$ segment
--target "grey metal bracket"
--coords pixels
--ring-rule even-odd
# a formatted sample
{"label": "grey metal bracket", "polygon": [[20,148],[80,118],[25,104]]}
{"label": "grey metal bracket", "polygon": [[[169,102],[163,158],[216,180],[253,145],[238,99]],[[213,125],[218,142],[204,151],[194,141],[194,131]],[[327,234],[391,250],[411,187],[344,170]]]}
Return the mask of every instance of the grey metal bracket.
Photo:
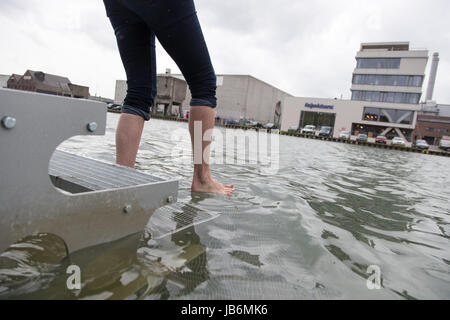
{"label": "grey metal bracket", "polygon": [[105,134],[106,122],[106,105],[99,102],[47,95],[4,89],[0,90],[0,252],[18,240],[26,236],[38,233],[52,233],[64,239],[70,251],[74,251],[87,247],[116,240],[137,232],[143,231],[149,219],[155,210],[167,204],[176,202],[178,191],[178,181],[174,180],[168,181],[130,169],[104,163],[55,150],[64,141],[74,136],[85,135],[92,136]]}

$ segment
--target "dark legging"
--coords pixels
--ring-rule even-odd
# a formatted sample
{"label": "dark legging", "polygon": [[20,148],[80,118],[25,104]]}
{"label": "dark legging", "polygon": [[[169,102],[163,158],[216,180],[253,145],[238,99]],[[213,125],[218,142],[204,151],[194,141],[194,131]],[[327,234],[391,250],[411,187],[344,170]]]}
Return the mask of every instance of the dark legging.
{"label": "dark legging", "polygon": [[191,106],[206,106],[215,108],[217,104],[216,93],[216,77],[207,47],[196,12],[193,0],[104,0],[106,11],[114,30],[123,64],[126,72],[128,88],[127,95],[123,103],[122,112],[141,116],[146,120],[150,120],[150,109],[156,97],[157,79],[156,72],[155,35],[164,48],[179,67],[189,86],[192,95]]}

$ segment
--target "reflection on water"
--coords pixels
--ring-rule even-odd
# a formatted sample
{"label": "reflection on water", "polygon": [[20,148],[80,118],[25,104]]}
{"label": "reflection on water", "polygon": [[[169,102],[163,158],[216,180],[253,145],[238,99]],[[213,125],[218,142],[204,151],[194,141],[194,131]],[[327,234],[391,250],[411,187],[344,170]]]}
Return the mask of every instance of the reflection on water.
{"label": "reflection on water", "polygon": [[[140,170],[161,176],[181,179],[179,201],[185,209],[194,207],[221,214],[216,218],[200,224],[192,224],[199,215],[191,214],[192,223],[173,214],[173,225],[181,231],[157,237],[158,219],[151,219],[144,232],[118,241],[73,253],[67,257],[61,241],[49,235],[24,240],[0,255],[0,298],[79,299],[379,299],[450,299],[450,251],[449,247],[450,225],[450,168],[449,159],[280,136],[280,170],[276,175],[261,175],[256,164],[216,165],[213,173],[218,180],[237,186],[233,197],[190,194],[191,165],[188,157],[176,159],[175,164],[170,160],[171,150],[180,142],[171,140],[171,133],[180,128],[185,128],[187,124],[153,120],[145,131],[137,166]],[[114,161],[114,131],[117,121],[117,115],[109,115],[106,138],[74,138],[64,144],[63,149],[107,161]],[[74,264],[80,266],[82,273],[82,290],[67,290],[67,267]],[[382,290],[369,290],[366,283],[368,266],[378,266],[382,273]],[[191,149],[187,141],[185,150]]]}

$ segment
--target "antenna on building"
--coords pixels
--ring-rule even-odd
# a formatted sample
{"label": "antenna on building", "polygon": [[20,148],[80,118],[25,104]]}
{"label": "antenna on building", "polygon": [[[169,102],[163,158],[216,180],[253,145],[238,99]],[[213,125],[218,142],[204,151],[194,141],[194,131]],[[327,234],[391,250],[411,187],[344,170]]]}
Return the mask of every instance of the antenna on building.
{"label": "antenna on building", "polygon": [[433,97],[434,90],[436,79],[439,62],[440,61],[439,57],[439,53],[434,53],[433,56],[432,66],[431,67],[430,74],[427,91],[426,96],[426,101],[431,101]]}

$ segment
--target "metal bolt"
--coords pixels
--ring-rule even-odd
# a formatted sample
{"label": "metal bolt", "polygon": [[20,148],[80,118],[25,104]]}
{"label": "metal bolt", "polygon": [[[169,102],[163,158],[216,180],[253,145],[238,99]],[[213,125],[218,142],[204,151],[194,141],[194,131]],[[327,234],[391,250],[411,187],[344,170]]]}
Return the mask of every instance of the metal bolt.
{"label": "metal bolt", "polygon": [[7,129],[12,129],[16,126],[16,122],[17,122],[15,118],[14,117],[6,116],[2,118],[2,125]]}
{"label": "metal bolt", "polygon": [[88,131],[93,132],[95,132],[97,130],[98,126],[99,125],[95,122],[92,122],[88,124],[87,127]]}
{"label": "metal bolt", "polygon": [[171,203],[169,204],[174,203],[174,197],[173,196],[169,196],[167,199],[167,203]]}
{"label": "metal bolt", "polygon": [[123,210],[123,212],[128,214],[129,213],[132,211],[132,206],[130,205],[126,205]]}

